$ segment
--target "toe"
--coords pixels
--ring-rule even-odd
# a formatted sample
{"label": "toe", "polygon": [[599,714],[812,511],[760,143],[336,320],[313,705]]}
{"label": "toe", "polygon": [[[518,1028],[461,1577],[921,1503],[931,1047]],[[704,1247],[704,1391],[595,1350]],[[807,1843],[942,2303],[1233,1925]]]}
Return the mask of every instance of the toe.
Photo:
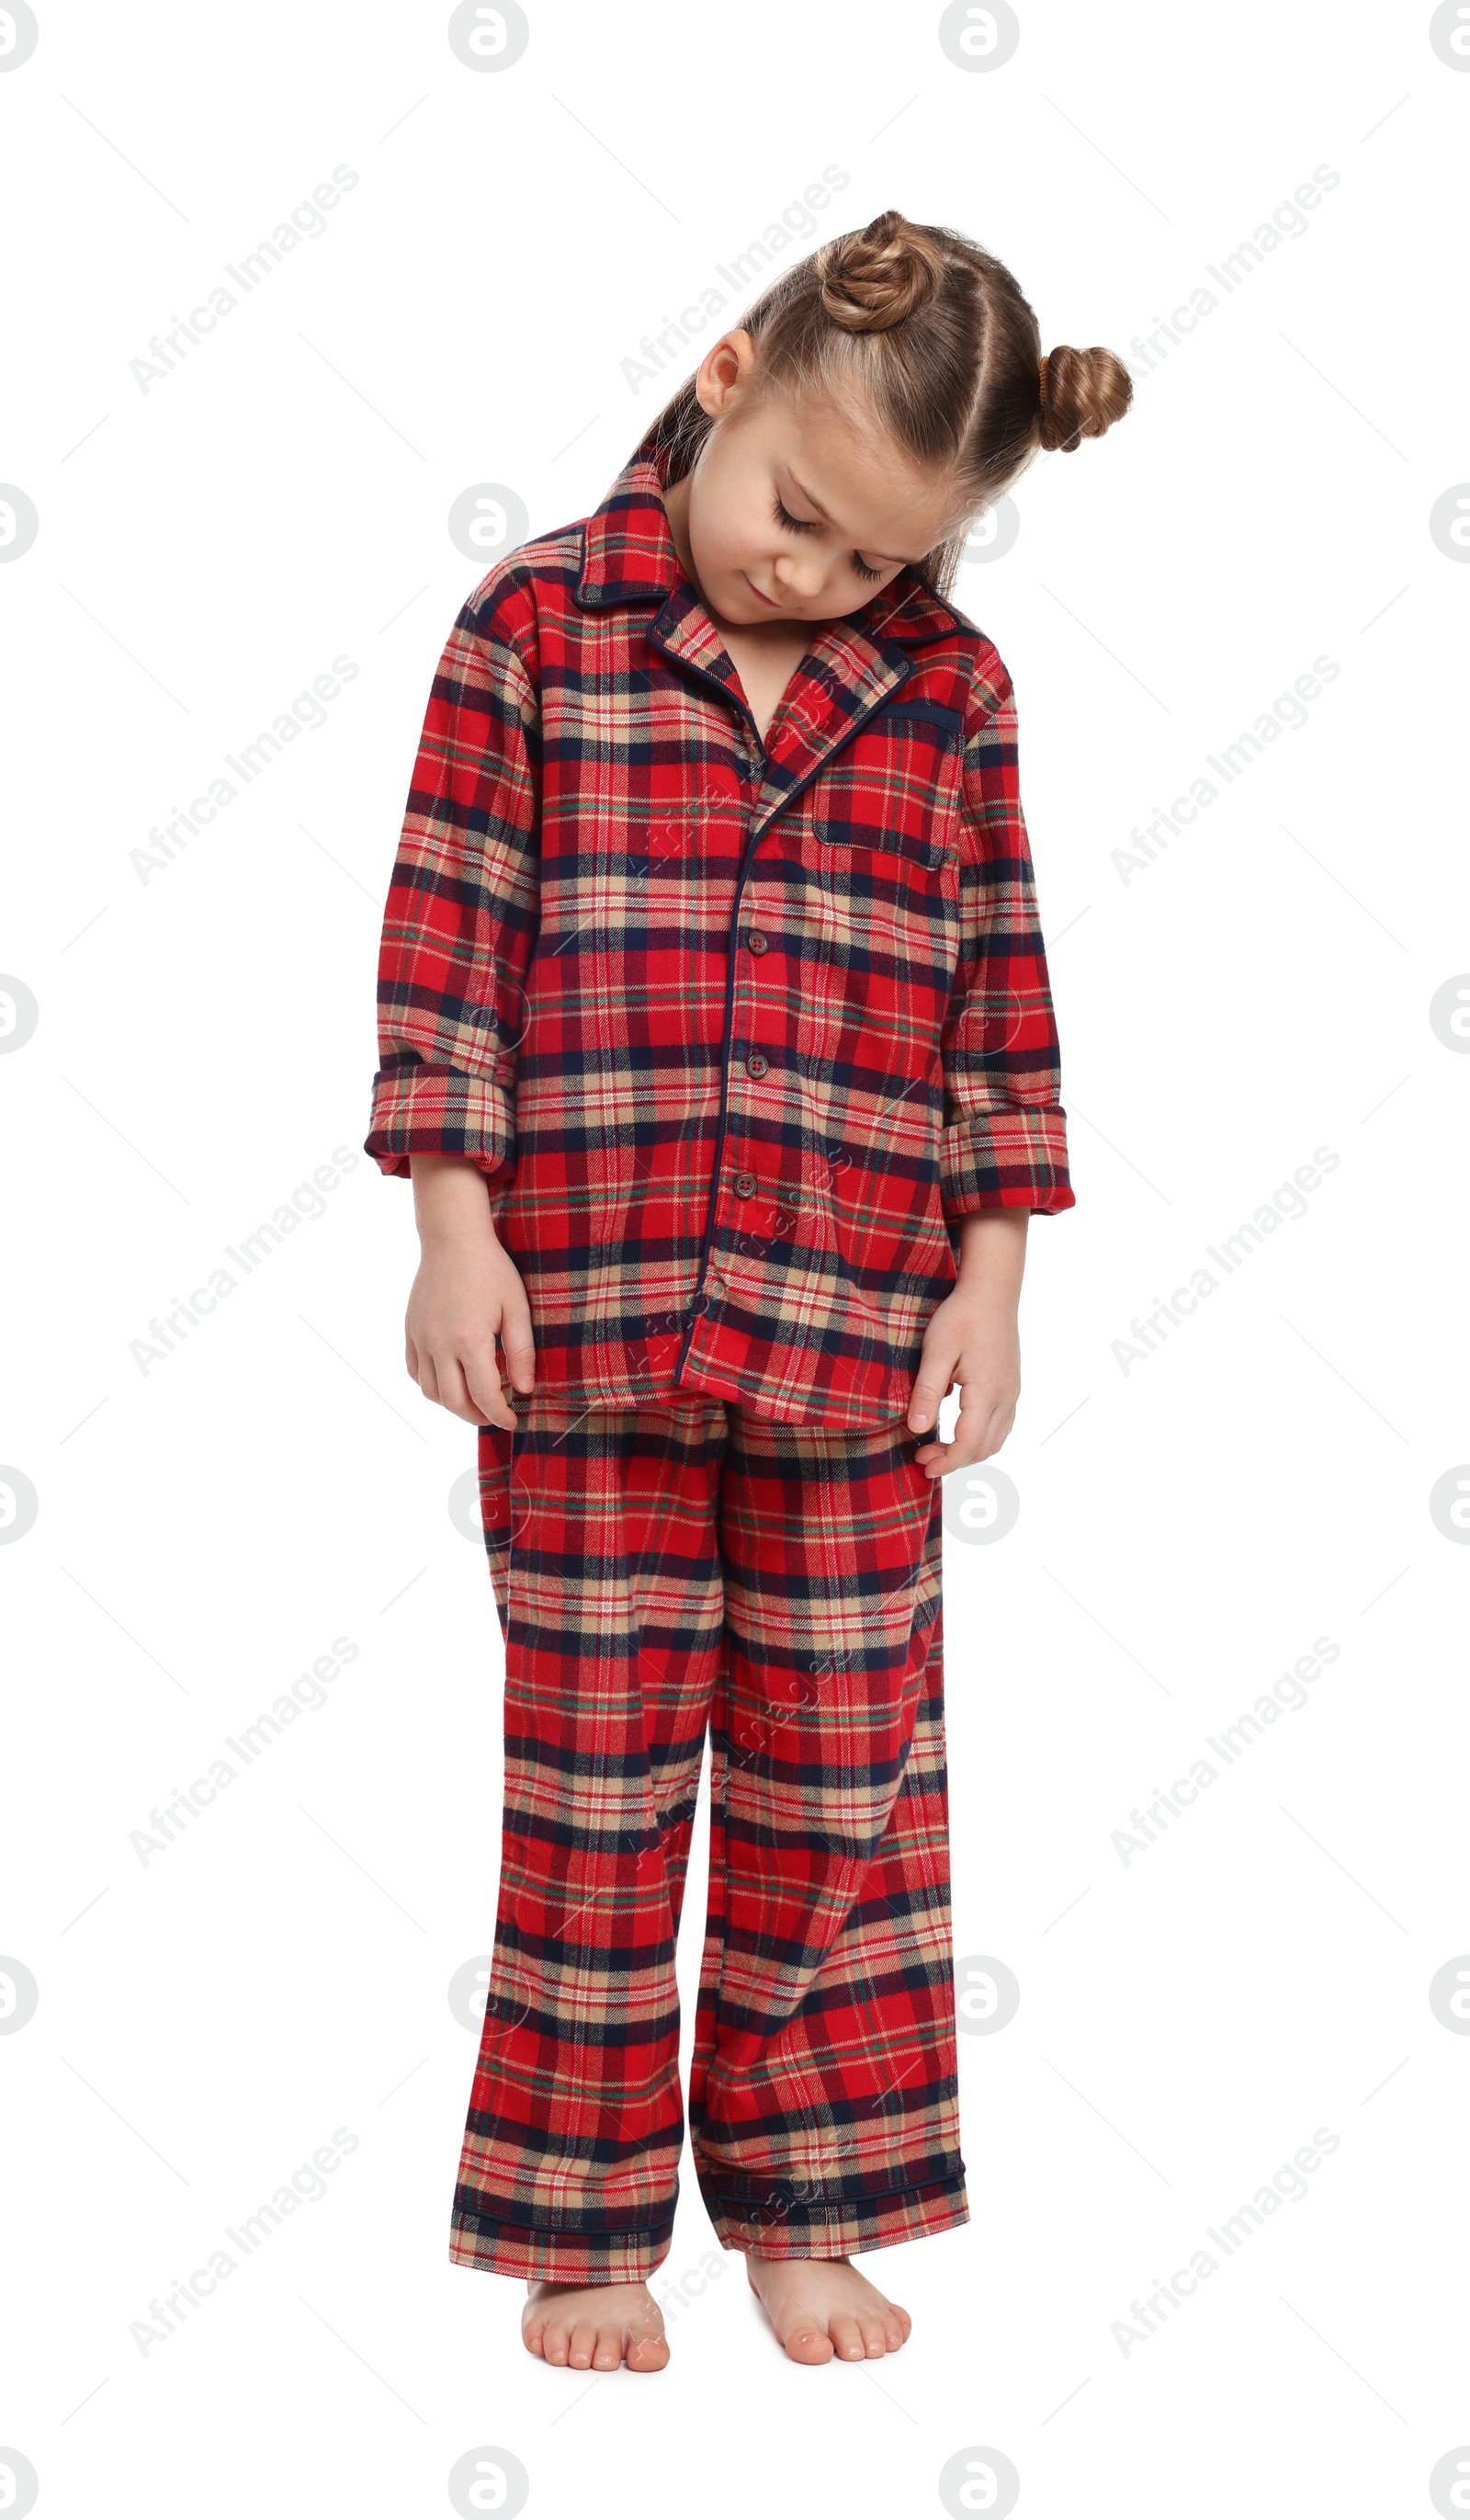
{"label": "toe", "polygon": [[584,2368],[590,2367],[597,2341],[597,2332],[594,2322],[588,2318],[576,2319],[572,2327],[569,2345],[569,2360],[573,2367]]}
{"label": "toe", "polygon": [[630,2332],[625,2359],[628,2367],[633,2370],[650,2370],[662,2368],[669,2361],[669,2349],[666,2338],[661,2332],[654,2330]]}
{"label": "toe", "polygon": [[886,2338],[881,2318],[868,2314],[860,2321],[861,2331],[866,2354],[869,2359],[875,2359],[884,2355],[887,2349]]}
{"label": "toe", "polygon": [[833,2359],[834,2348],[830,2337],[808,2318],[801,2318],[794,2323],[781,2340],[789,2358],[804,2363],[819,2363]]}
{"label": "toe", "polygon": [[544,2331],[543,2342],[544,2359],[549,2362],[559,2367],[566,2364],[568,2353],[568,2339],[565,2327],[549,2321]]}
{"label": "toe", "polygon": [[894,2352],[899,2351],[907,2338],[911,2322],[901,2318],[893,2309],[889,2308],[885,2313],[883,2322],[887,2351]]}
{"label": "toe", "polygon": [[867,2350],[864,2337],[856,2318],[848,2314],[834,2314],[829,2320],[828,2331],[832,2345],[839,2359],[848,2360],[863,2359]]}
{"label": "toe", "polygon": [[620,2329],[609,2324],[598,2327],[596,2345],[592,2360],[594,2368],[605,2370],[618,2368],[622,2361],[622,2338]]}
{"label": "toe", "polygon": [[530,2353],[544,2359],[545,2318],[537,2318],[527,2320],[522,2326],[523,2342]]}

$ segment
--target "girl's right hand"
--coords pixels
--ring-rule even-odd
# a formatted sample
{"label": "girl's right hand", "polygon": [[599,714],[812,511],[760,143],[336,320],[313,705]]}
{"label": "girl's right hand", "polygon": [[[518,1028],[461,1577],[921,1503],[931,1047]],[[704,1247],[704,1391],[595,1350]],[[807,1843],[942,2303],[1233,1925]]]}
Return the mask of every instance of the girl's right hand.
{"label": "girl's right hand", "polygon": [[407,1370],[426,1397],[474,1424],[488,1423],[512,1430],[519,1423],[502,1388],[497,1336],[509,1378],[519,1393],[534,1389],[534,1344],[529,1304],[520,1275],[497,1238],[481,1170],[466,1158],[414,1156],[411,1164],[422,1247],[421,1262],[411,1290],[405,1324]]}

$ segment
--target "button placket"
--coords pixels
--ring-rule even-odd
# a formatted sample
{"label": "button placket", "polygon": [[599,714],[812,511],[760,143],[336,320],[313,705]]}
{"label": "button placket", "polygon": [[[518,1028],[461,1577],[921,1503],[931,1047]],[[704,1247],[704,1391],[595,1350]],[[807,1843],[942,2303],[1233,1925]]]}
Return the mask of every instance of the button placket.
{"label": "button placket", "polygon": [[[742,940],[748,953],[757,961],[768,951],[768,939],[763,930],[753,923],[747,923],[742,929]],[[730,1185],[735,1196],[741,1200],[751,1197],[758,1188],[756,1177],[746,1168],[734,1173]],[[764,1072],[766,1061],[757,1054],[751,1054],[744,1061],[748,1073],[756,1075]]]}

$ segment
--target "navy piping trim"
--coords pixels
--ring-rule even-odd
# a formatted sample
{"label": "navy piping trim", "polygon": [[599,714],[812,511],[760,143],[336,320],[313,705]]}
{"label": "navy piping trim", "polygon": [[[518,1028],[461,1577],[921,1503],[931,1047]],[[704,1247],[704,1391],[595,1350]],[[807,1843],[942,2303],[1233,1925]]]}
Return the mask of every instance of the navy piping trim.
{"label": "navy piping trim", "polygon": [[613,2220],[615,2214],[627,2215],[629,2209],[610,2206],[599,2209],[550,2208],[530,2200],[502,2197],[463,2184],[457,2192],[452,2219],[455,2228],[489,2235],[498,2230],[526,2231],[550,2237],[569,2236],[597,2240],[612,2240],[655,2234],[672,2226],[679,2200],[678,2182],[668,2200],[654,2200],[635,2212],[632,2219]]}
{"label": "navy piping trim", "polygon": [[946,731],[958,735],[962,731],[963,719],[962,712],[948,708],[939,703],[917,700],[904,700],[900,698],[893,704],[880,709],[878,715],[887,720],[918,720],[932,722]]}
{"label": "navy piping trim", "polygon": [[824,2214],[857,2211],[935,2188],[952,2193],[964,2187],[968,2174],[962,2160],[956,2169],[882,2188],[865,2188],[849,2194],[814,2195],[809,2190],[783,2198],[777,2190],[795,2183],[778,2180],[763,2192],[754,2192],[754,2182],[745,2182],[751,2192],[741,2193],[735,2186],[716,2178],[699,2179],[702,2193],[734,2215],[742,2207],[778,2203],[796,2220],[804,2205]]}

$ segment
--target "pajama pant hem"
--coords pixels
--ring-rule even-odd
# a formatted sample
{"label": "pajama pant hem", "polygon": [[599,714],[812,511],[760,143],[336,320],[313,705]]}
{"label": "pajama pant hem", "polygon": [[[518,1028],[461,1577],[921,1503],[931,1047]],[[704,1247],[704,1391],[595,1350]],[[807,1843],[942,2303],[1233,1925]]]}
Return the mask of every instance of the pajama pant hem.
{"label": "pajama pant hem", "polygon": [[665,2260],[672,2244],[673,2207],[659,2224],[617,2229],[579,2229],[573,2225],[532,2226],[500,2220],[483,2208],[472,2214],[455,2213],[448,2255],[452,2264],[510,2276],[568,2283],[605,2283],[646,2280]]}
{"label": "pajama pant hem", "polygon": [[704,2188],[704,2203],[722,2246],[729,2250],[786,2260],[835,2260],[935,2234],[966,2224],[970,2218],[962,2172],[935,2182],[829,2203],[812,2201],[794,2205],[723,2198]]}
{"label": "pajama pant hem", "polygon": [[[718,2240],[727,2251],[786,2260],[837,2260],[958,2228],[970,2221],[963,2171],[939,2180],[830,2202],[732,2197],[700,2181],[701,2194]],[[580,2228],[571,2221],[533,2226],[499,2220],[484,2212],[455,2215],[449,2250],[451,2263],[510,2276],[587,2283],[646,2280],[665,2261],[672,2243],[673,2208],[655,2225],[611,2230]]]}

